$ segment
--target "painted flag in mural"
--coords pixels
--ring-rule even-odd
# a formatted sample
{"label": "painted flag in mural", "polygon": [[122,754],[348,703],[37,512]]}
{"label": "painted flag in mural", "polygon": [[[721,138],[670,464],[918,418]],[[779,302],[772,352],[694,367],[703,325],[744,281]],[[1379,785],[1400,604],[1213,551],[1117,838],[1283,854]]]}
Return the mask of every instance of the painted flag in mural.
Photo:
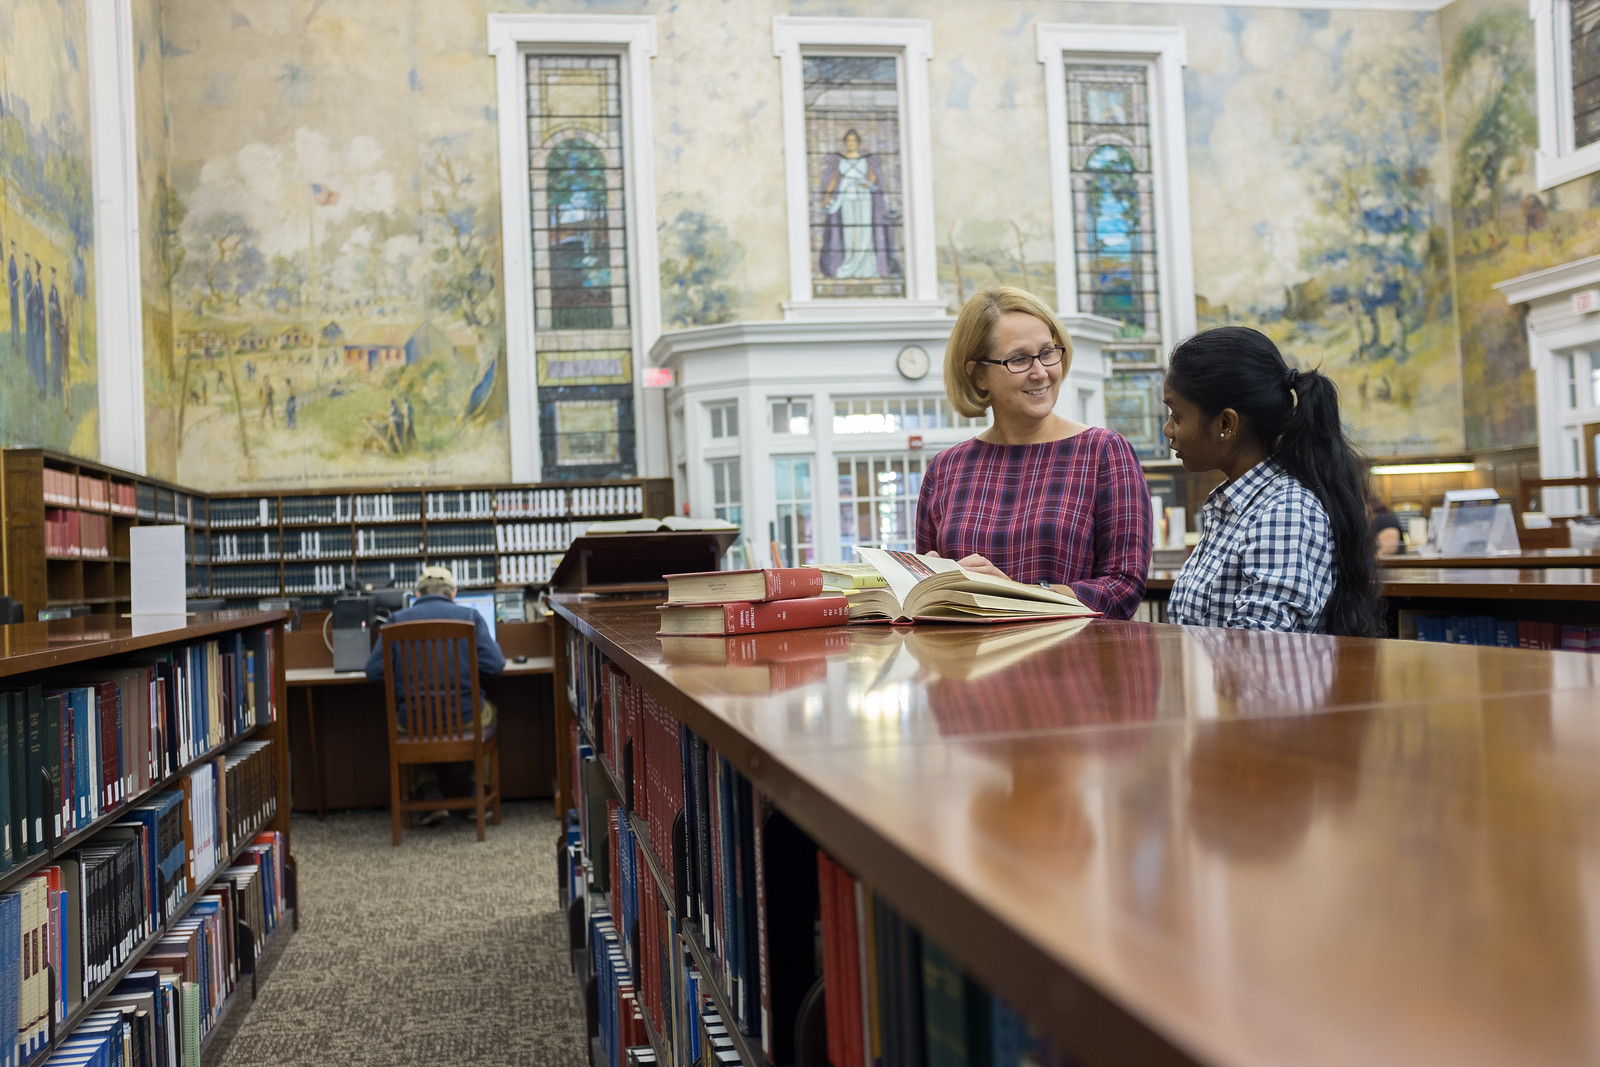
{"label": "painted flag in mural", "polygon": [[340,196],[339,191],[313,182],[310,186],[310,190],[315,203],[320,206],[332,206],[337,204]]}

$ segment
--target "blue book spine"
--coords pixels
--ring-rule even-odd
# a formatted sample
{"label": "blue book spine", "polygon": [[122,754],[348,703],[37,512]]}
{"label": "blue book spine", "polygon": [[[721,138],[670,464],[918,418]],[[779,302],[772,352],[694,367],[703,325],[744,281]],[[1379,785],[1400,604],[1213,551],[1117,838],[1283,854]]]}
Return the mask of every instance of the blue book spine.
{"label": "blue book spine", "polygon": [[0,896],[0,1035],[5,1035],[0,1060],[4,1067],[17,1067],[19,1054],[18,1036],[19,1032],[22,898],[20,892],[12,891]]}

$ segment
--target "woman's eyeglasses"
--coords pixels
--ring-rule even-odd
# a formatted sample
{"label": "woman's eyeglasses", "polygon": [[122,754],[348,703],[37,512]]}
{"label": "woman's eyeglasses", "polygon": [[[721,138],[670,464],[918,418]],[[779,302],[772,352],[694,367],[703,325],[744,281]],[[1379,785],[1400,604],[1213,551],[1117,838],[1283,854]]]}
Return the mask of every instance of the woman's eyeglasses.
{"label": "woman's eyeglasses", "polygon": [[1056,366],[1061,361],[1065,346],[1051,344],[1036,354],[1019,354],[1003,360],[980,358],[972,361],[982,364],[1004,365],[1014,375],[1028,372],[1036,359],[1044,367]]}

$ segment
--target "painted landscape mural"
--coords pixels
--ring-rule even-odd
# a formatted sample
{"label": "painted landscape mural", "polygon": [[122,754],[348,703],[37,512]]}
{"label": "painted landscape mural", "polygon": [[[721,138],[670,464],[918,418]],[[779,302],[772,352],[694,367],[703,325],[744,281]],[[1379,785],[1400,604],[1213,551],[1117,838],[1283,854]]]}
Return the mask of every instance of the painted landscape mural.
{"label": "painted landscape mural", "polygon": [[1600,174],[1538,191],[1534,162],[1538,139],[1533,31],[1525,3],[1458,0],[1443,13],[1447,117],[1455,170],[1453,186],[1454,252],[1461,313],[1461,358],[1467,448],[1491,449],[1535,444],[1537,437],[1534,383],[1520,309],[1509,306],[1493,284],[1600,252]]}
{"label": "painted landscape mural", "polygon": [[1449,238],[1447,158],[1438,103],[1437,20],[1432,17],[1233,9],[1226,13],[1232,42],[1192,52],[1186,84],[1199,326],[1242,323],[1267,332],[1294,363],[1329,373],[1340,387],[1344,415],[1359,445],[1375,455],[1457,452],[1463,445]]}
{"label": "painted landscape mural", "polygon": [[6,292],[0,299],[0,444],[40,446],[94,458],[99,454],[98,399],[93,292],[93,214],[88,139],[89,113],[83,0],[10,0],[0,7],[0,285]]}
{"label": "painted landscape mural", "polygon": [[154,249],[160,273],[171,275],[172,354],[146,357],[148,407],[162,410],[161,432],[180,482],[211,488],[501,480],[509,476],[506,412],[492,68],[483,52],[480,26],[441,15],[433,6],[368,2],[256,5],[177,0],[163,5],[164,77],[172,115],[167,197],[158,178],[150,193],[166,239]]}

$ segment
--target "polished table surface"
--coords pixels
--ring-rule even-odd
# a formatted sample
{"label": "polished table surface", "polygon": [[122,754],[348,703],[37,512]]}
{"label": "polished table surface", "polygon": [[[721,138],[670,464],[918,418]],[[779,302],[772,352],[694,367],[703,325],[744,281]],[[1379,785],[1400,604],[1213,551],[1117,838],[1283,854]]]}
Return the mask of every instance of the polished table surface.
{"label": "polished table surface", "polygon": [[1378,563],[1387,568],[1431,567],[1468,568],[1482,567],[1487,568],[1600,567],[1600,549],[1584,548],[1525,549],[1519,552],[1468,556],[1445,556],[1409,552],[1380,557]]}
{"label": "polished table surface", "polygon": [[[1384,596],[1391,598],[1416,597],[1474,600],[1486,599],[1566,601],[1600,601],[1600,569],[1580,568],[1433,568],[1386,569],[1381,575]],[[1178,573],[1175,569],[1151,571],[1146,583],[1146,592],[1159,594],[1169,592]]]}
{"label": "polished table surface", "polygon": [[723,638],[658,640],[655,610],[587,602],[558,604],[556,610],[746,773],[820,843],[1087,1063],[1197,1063],[1259,1067],[1354,1065],[1590,1064],[1600,1062],[1600,656],[1099,621],[1011,627],[851,627],[810,631],[786,644],[769,637],[748,665],[718,665]]}

